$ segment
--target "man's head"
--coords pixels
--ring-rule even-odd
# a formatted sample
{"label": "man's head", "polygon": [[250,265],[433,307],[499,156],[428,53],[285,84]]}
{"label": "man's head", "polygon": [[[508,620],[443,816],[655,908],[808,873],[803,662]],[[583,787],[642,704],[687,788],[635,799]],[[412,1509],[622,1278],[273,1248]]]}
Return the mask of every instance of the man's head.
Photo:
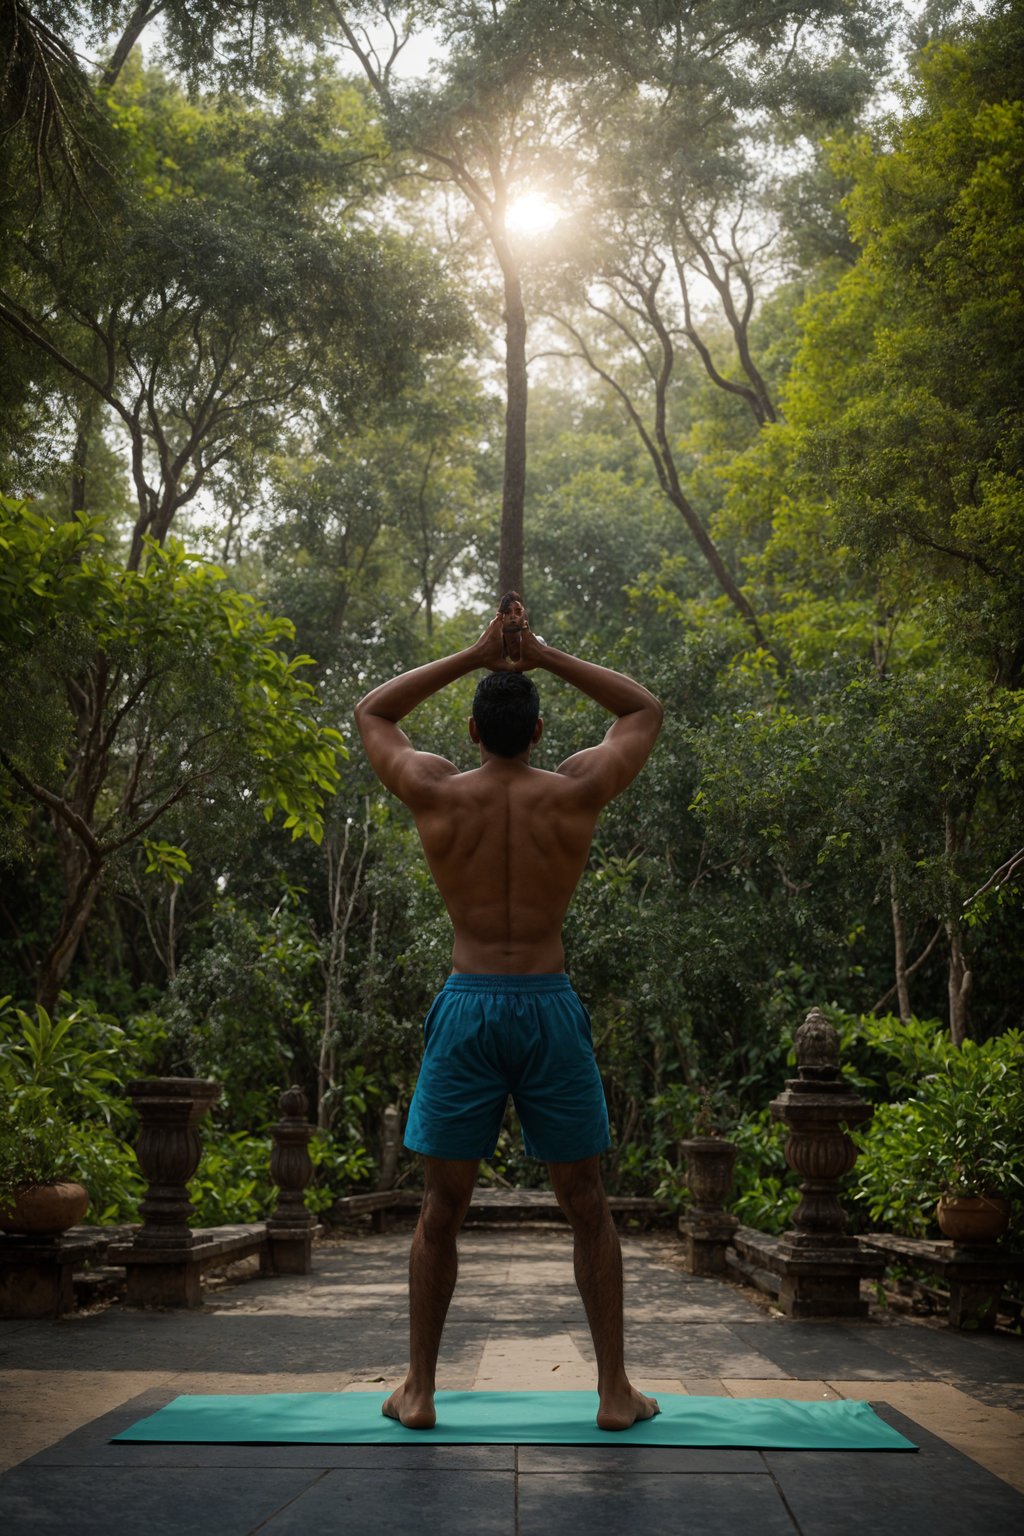
{"label": "man's head", "polygon": [[476,689],[471,724],[471,734],[489,753],[508,758],[519,756],[538,740],[542,726],[539,716],[540,701],[537,689],[532,680],[524,673],[495,671],[483,678]]}

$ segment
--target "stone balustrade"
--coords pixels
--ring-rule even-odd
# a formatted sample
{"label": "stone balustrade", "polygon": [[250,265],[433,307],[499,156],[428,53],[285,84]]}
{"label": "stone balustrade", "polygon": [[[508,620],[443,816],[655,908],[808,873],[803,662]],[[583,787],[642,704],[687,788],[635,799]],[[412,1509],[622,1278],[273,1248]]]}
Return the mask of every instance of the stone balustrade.
{"label": "stone balustrade", "polygon": [[306,1098],[298,1087],[289,1088],[279,1099],[283,1118],[272,1130],[271,1172],[279,1188],[278,1206],[266,1222],[194,1229],[189,1224],[193,1212],[186,1185],[198,1167],[202,1149],[200,1124],[221,1093],[220,1085],[207,1079],[160,1078],[132,1081],[126,1087],[141,1120],[136,1152],[148,1189],[140,1208],[144,1220],[132,1241],[110,1248],[111,1261],[125,1264],[127,1304],[142,1307],[197,1307],[202,1303],[201,1275],[208,1265],[258,1254],[262,1272],[307,1273],[311,1266],[312,1238],[321,1230],[314,1216],[304,1208],[304,1193],[313,1171],[307,1147],[314,1130],[305,1119]]}
{"label": "stone balustrade", "polygon": [[838,1034],[815,1007],[797,1031],[794,1044],[799,1073],[770,1104],[772,1116],[788,1127],[785,1155],[789,1167],[801,1177],[800,1198],[791,1227],[779,1240],[741,1226],[732,1238],[737,1270],[758,1283],[766,1274],[778,1280],[778,1303],[783,1312],[794,1317],[865,1316],[868,1304],[860,1296],[861,1279],[878,1276],[884,1268],[884,1258],[847,1233],[847,1216],[838,1199],[839,1182],[854,1166],[858,1152],[848,1132],[872,1115],[872,1107],[844,1080],[840,1068]]}

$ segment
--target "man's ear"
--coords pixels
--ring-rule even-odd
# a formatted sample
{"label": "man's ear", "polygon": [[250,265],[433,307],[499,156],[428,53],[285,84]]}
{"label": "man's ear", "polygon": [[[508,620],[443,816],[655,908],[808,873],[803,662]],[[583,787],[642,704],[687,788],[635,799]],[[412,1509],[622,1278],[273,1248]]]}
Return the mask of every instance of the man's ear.
{"label": "man's ear", "polygon": [[479,729],[475,718],[471,715],[468,720],[468,730],[471,741],[475,744],[480,745],[480,740]]}
{"label": "man's ear", "polygon": [[543,717],[539,716],[535,725],[531,740],[531,745],[536,745],[539,741],[543,733],[544,725]]}

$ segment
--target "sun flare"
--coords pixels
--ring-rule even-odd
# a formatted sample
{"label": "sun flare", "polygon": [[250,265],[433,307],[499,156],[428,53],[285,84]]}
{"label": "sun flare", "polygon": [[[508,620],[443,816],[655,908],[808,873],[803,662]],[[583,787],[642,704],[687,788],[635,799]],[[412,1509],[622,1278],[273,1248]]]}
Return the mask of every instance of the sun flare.
{"label": "sun flare", "polygon": [[547,233],[566,216],[564,209],[540,192],[528,192],[516,197],[509,205],[505,217],[506,228],[513,233],[523,235],[534,235]]}

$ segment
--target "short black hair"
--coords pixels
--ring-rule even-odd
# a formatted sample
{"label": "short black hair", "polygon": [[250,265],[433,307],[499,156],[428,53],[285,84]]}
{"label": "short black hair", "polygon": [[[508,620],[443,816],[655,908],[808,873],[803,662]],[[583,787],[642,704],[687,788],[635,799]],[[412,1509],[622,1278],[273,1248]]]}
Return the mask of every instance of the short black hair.
{"label": "short black hair", "polygon": [[520,672],[490,672],[477,686],[472,711],[482,743],[487,751],[508,758],[517,757],[530,745],[540,710],[539,693],[531,678]]}

